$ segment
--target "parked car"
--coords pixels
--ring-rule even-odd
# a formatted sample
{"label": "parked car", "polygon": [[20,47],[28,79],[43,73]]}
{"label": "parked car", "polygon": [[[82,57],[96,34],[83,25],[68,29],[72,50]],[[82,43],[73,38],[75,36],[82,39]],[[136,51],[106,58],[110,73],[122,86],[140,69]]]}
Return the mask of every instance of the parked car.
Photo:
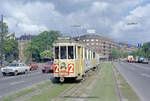
{"label": "parked car", "polygon": [[30,67],[25,65],[24,63],[12,63],[7,66],[2,68],[1,67],[1,71],[3,75],[4,76],[8,74],[17,75],[21,73],[27,73],[30,69]]}
{"label": "parked car", "polygon": [[149,60],[144,58],[142,62],[144,64],[148,64],[149,62],[147,61]]}
{"label": "parked car", "polygon": [[30,71],[35,70],[36,70],[40,67],[34,63],[30,63],[28,66],[30,67]]}
{"label": "parked car", "polygon": [[53,61],[49,61],[48,63],[47,61],[47,64],[42,66],[42,71],[43,73],[47,73],[51,72],[52,74],[53,70]]}
{"label": "parked car", "polygon": [[142,63],[144,59],[143,55],[142,57],[141,55],[138,60],[138,63]]}

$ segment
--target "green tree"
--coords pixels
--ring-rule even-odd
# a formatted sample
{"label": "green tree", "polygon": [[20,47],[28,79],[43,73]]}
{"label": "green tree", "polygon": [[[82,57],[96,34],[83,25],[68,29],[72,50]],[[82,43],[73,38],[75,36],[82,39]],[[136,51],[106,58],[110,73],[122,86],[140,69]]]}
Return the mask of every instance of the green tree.
{"label": "green tree", "polygon": [[32,61],[40,61],[44,59],[48,56],[51,57],[50,53],[49,55],[50,51],[52,55],[52,53],[51,50],[53,46],[53,42],[57,39],[57,37],[61,36],[60,32],[58,31],[45,31],[41,33],[37,36],[33,38],[35,39],[33,39],[28,47],[28,49],[32,54]]}
{"label": "green tree", "polygon": [[53,58],[53,48],[52,48],[48,50],[46,50],[40,53],[41,60],[42,59],[45,60],[43,59],[48,59],[48,60]]}
{"label": "green tree", "polygon": [[11,61],[18,59],[18,51],[19,53],[18,48],[18,42],[19,41],[15,40],[15,35],[13,32],[12,34],[6,37],[5,36],[4,47],[5,60],[9,62],[13,62]]}
{"label": "green tree", "polygon": [[121,51],[115,48],[113,48],[111,54],[109,55],[113,58],[124,58],[128,56],[128,53],[124,52]]}

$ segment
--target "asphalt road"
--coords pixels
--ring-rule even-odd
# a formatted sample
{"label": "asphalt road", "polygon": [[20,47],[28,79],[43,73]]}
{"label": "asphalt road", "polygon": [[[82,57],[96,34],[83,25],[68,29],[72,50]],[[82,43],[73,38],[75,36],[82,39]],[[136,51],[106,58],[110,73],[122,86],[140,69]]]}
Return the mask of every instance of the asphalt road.
{"label": "asphalt road", "polygon": [[20,90],[32,87],[41,82],[48,80],[50,80],[50,79],[52,76],[52,74],[48,73],[43,74],[40,70],[34,70],[36,71],[32,71],[26,74],[23,74],[15,76],[2,76],[2,74],[0,71],[0,98],[3,98],[1,97],[6,96],[12,93],[14,93]]}
{"label": "asphalt road", "polygon": [[115,63],[116,66],[120,72],[131,86],[135,91],[139,97],[140,97],[141,101],[150,101],[150,64],[146,64],[134,63],[128,63],[119,62]]}

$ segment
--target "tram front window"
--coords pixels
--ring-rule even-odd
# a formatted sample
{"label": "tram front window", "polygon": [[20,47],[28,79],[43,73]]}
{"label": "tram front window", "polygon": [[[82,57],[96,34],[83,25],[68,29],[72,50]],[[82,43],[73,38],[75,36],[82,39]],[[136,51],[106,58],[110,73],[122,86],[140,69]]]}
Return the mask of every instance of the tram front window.
{"label": "tram front window", "polygon": [[61,59],[66,59],[67,58],[66,51],[66,46],[62,46],[60,47],[61,55]]}
{"label": "tram front window", "polygon": [[57,47],[59,46],[55,47],[55,59],[59,59],[59,47]]}
{"label": "tram front window", "polygon": [[68,59],[73,59],[74,58],[73,51],[73,46],[68,46]]}

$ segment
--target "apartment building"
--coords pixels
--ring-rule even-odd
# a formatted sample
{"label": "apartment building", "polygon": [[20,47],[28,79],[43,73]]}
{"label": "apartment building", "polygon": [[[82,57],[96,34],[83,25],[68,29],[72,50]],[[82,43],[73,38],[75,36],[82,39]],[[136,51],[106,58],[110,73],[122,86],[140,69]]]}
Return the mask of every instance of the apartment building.
{"label": "apartment building", "polygon": [[102,56],[103,56],[108,59],[111,53],[112,49],[112,48],[116,48],[117,47],[117,43],[110,39],[101,35],[97,34],[85,34],[87,35],[82,35],[74,38],[74,39],[82,42],[88,46],[89,47],[93,49],[97,52]]}

